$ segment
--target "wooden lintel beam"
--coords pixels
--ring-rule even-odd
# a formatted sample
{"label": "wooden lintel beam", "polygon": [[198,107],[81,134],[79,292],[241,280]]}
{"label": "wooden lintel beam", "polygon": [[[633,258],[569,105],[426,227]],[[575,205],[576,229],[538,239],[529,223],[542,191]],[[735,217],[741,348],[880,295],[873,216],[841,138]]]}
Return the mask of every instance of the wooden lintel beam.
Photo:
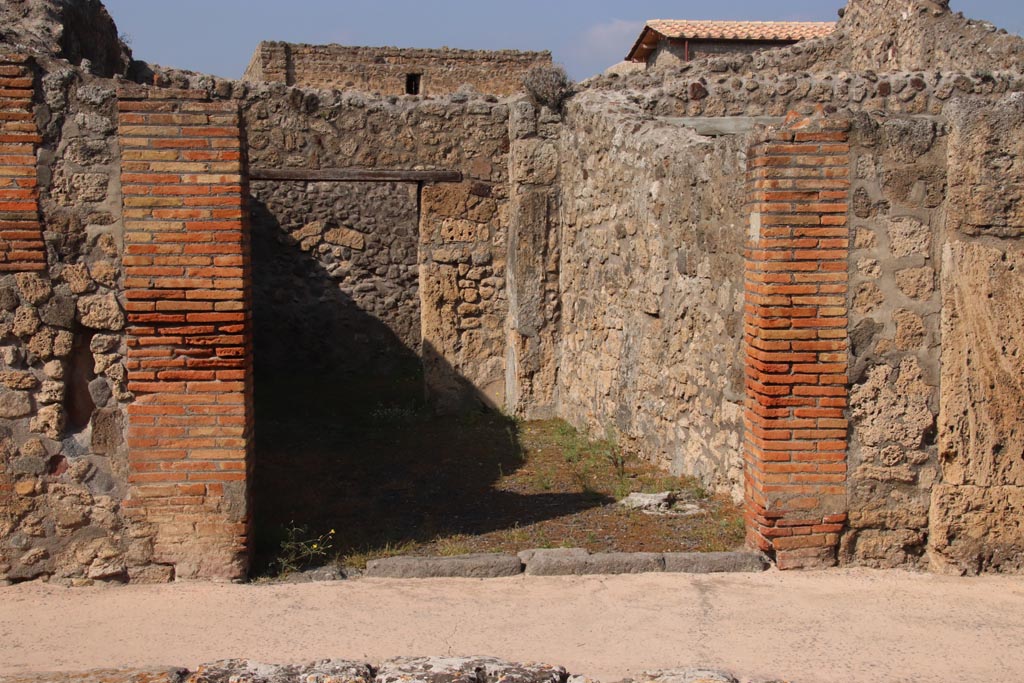
{"label": "wooden lintel beam", "polygon": [[462,172],[441,170],[390,170],[362,168],[316,169],[279,169],[251,168],[250,173],[250,180],[289,181],[334,182],[428,182],[441,183],[462,182]]}

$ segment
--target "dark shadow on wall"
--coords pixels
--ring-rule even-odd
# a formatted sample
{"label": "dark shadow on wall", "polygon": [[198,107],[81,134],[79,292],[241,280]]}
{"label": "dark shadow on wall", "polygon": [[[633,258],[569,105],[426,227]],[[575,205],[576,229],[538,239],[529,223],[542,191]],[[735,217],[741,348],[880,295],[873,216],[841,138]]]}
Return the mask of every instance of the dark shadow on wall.
{"label": "dark shadow on wall", "polygon": [[[426,402],[420,352],[403,343],[387,325],[364,311],[341,290],[317,258],[286,238],[278,220],[262,202],[251,198],[252,213],[253,292],[255,315],[255,470],[253,487],[256,533],[255,574],[267,573],[290,527],[304,528],[305,539],[336,529],[334,551],[342,554],[379,552],[411,542],[428,542],[448,535],[485,533],[555,518],[607,503],[594,495],[554,494],[526,496],[495,490],[494,483],[524,465],[515,422],[488,406],[482,395],[472,410],[441,416]],[[429,347],[423,351],[434,372],[464,388],[472,385]]]}

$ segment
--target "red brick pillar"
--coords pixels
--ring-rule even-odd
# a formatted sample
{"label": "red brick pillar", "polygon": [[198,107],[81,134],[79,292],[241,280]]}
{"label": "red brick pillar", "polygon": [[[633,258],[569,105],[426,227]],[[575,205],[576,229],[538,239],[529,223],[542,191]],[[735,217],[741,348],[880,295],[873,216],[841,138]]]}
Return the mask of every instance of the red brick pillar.
{"label": "red brick pillar", "polygon": [[139,89],[119,91],[119,136],[121,147],[125,234],[125,280],[128,317],[128,381],[137,398],[129,408],[129,498],[125,505],[135,521],[155,534],[153,563],[174,565],[177,578],[242,578],[247,571],[250,534],[248,491],[252,429],[252,367],[248,223],[243,151],[238,108],[234,103],[205,101],[201,94],[177,90]]}
{"label": "red brick pillar", "polygon": [[34,75],[29,57],[21,54],[0,55],[0,273],[39,271],[46,269],[46,254],[39,217],[36,160],[36,149],[41,140],[32,109]]}
{"label": "red brick pillar", "polygon": [[847,515],[846,473],[848,376],[847,304],[849,239],[847,222],[850,164],[847,119],[825,117],[820,111],[810,119],[791,114],[779,130],[769,130],[748,156],[748,183],[751,202],[746,268],[745,342],[746,346],[745,487],[748,542],[774,555],[781,569],[830,566],[836,562],[836,549]]}

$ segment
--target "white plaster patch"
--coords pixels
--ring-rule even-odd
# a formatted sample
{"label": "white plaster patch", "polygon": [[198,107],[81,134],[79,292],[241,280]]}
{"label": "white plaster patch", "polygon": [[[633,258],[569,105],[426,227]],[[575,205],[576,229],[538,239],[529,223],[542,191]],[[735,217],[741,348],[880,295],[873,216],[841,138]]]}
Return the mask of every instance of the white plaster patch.
{"label": "white plaster patch", "polygon": [[754,243],[759,242],[761,233],[761,214],[758,212],[752,212],[750,216],[749,225],[749,235],[750,241]]}

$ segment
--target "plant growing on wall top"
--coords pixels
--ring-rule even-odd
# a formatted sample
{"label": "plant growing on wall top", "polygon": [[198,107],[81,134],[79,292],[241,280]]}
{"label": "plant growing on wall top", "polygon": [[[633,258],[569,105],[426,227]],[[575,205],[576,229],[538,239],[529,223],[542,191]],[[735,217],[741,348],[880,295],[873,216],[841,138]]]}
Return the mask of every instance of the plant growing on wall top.
{"label": "plant growing on wall top", "polygon": [[564,103],[574,92],[574,84],[561,66],[539,66],[531,69],[524,78],[523,85],[534,104],[538,106],[545,106],[552,110],[560,112]]}

